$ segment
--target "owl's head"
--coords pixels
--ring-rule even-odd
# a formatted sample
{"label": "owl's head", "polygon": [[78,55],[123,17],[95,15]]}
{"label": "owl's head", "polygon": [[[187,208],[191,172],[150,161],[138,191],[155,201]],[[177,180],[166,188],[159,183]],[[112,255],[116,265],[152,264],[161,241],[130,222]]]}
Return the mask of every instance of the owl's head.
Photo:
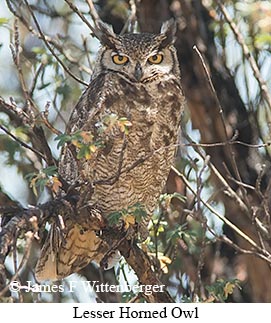
{"label": "owl's head", "polygon": [[174,74],[177,77],[179,77],[179,67],[175,49],[173,45],[175,38],[176,27],[175,22],[171,20],[164,23],[159,34],[145,33],[130,33],[122,35],[116,35],[109,25],[99,22],[99,28],[96,33],[102,45],[94,72],[94,76],[104,71],[117,72],[133,82],[140,82],[144,83],[152,81],[159,78],[164,75]]}

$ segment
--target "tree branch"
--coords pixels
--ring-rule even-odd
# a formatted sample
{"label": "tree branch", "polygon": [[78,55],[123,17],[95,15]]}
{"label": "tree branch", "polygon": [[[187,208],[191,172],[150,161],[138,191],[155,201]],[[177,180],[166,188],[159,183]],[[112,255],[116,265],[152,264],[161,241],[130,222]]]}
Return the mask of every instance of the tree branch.
{"label": "tree branch", "polygon": [[68,74],[74,79],[78,82],[84,85],[84,86],[88,86],[88,83],[85,82],[72,73],[69,69],[62,61],[58,56],[54,49],[53,48],[47,40],[44,34],[41,29],[36,17],[31,8],[27,0],[24,0],[25,3],[31,15],[38,30],[39,34],[44,42],[44,43],[48,49],[57,61],[67,73]]}
{"label": "tree branch", "polygon": [[244,39],[237,26],[231,18],[226,8],[221,2],[220,0],[215,0],[218,5],[226,20],[234,34],[238,43],[239,43],[242,49],[243,53],[250,65],[253,71],[255,77],[258,83],[261,90],[263,96],[270,110],[271,110],[271,96],[268,89],[267,85],[262,76],[257,63],[251,52],[246,44]]}
{"label": "tree branch", "polygon": [[[251,238],[247,235],[228,219],[220,214],[207,202],[200,198],[203,205],[206,207],[215,215],[222,221],[232,229],[252,246],[260,253],[264,256],[267,261],[271,264],[271,256],[269,252],[263,249]],[[181,173],[174,167],[172,167],[173,171],[182,179],[188,188],[192,193],[195,196],[197,196],[197,192],[192,188],[185,176]]]}
{"label": "tree branch", "polygon": [[[65,217],[72,217],[76,206],[75,202],[76,200],[74,196],[66,197],[64,198],[53,200],[35,207],[16,212],[9,222],[4,226],[0,232],[0,288],[2,295],[6,292],[8,288],[6,284],[5,267],[4,262],[10,250],[10,246],[15,242],[16,243],[15,239],[18,233],[24,231],[29,231],[38,232],[39,228],[47,221],[52,221],[56,220],[59,214],[65,214]],[[152,264],[150,259],[146,253],[130,240],[119,238],[126,233],[111,227],[100,237],[106,241],[110,241],[110,245],[118,245],[118,249],[125,258],[127,262],[133,269],[137,275],[141,285],[152,285],[161,286],[160,291],[152,294],[144,293],[141,295],[149,302],[174,302],[166,290],[162,290],[162,283],[160,282],[152,268]],[[76,222],[87,221],[89,230],[92,225],[95,226],[94,221],[88,219],[78,218],[81,216],[77,214],[76,218]],[[5,214],[5,207],[0,207],[0,212]],[[99,218],[95,220],[99,222]]]}

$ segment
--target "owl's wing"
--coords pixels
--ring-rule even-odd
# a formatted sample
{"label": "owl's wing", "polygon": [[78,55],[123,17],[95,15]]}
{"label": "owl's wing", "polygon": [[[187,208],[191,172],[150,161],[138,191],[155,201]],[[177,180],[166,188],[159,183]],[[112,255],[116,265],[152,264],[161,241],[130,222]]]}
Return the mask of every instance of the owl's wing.
{"label": "owl's wing", "polygon": [[94,259],[99,262],[102,258],[104,253],[100,251],[100,246],[102,242],[96,235],[94,231],[90,230],[82,230],[79,226],[75,225],[68,229],[66,234],[63,236],[59,229],[56,225],[52,225],[47,237],[46,241],[41,251],[41,254],[38,262],[36,266],[35,275],[38,281],[48,280],[56,280],[61,279],[85,267],[89,262]]}
{"label": "owl's wing", "polygon": [[[35,271],[35,275],[38,281],[48,280],[54,280],[61,279],[73,273],[78,271],[87,265],[90,261],[94,260],[99,263],[109,247],[104,244],[101,239],[98,238],[93,230],[82,230],[80,226],[73,223],[65,229],[64,234],[57,226],[53,224],[43,247]],[[106,98],[106,90],[108,87],[108,76],[102,73],[92,81],[87,89],[82,95],[78,103],[72,112],[67,129],[68,133],[74,132],[79,129],[83,129],[86,124],[95,122],[95,115],[103,109],[103,104]],[[80,172],[77,161],[66,144],[62,151],[59,166],[59,172],[64,179],[70,184],[74,184],[77,179]],[[109,258],[108,269],[113,266],[119,261],[120,255],[112,254],[113,260]]]}
{"label": "owl's wing", "polygon": [[107,97],[108,92],[108,88],[110,85],[110,76],[104,72],[99,74],[96,78],[92,80],[88,87],[82,95],[79,100],[72,112],[67,127],[67,133],[74,132],[79,129],[83,129],[88,123],[88,125],[94,120],[97,113],[100,113],[104,106],[104,103]]}
{"label": "owl's wing", "polygon": [[[108,90],[110,81],[107,73],[102,73],[92,80],[88,87],[81,96],[77,104],[71,114],[66,131],[67,134],[73,134],[79,130],[83,130],[92,131],[97,120],[97,116],[104,110],[105,104],[108,94]],[[59,173],[65,181],[71,185],[73,185],[77,182],[81,175],[82,161],[81,163],[77,161],[75,150],[71,145],[65,144],[62,149],[58,169]]]}

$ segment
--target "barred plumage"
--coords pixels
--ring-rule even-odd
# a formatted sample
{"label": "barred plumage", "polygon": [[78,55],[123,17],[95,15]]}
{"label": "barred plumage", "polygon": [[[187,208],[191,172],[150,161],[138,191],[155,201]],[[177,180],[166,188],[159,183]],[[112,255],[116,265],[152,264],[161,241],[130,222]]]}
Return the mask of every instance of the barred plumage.
{"label": "barred plumage", "polygon": [[[106,24],[100,23],[99,37],[103,46],[99,53],[96,67],[91,82],[73,111],[68,126],[67,133],[73,134],[81,130],[93,144],[91,154],[85,158],[77,158],[78,148],[72,143],[65,146],[61,155],[59,171],[63,178],[70,184],[79,183],[78,190],[80,194],[79,209],[87,205],[99,210],[105,218],[112,213],[139,203],[143,205],[150,219],[167,179],[173,160],[184,101],[180,80],[180,73],[175,49],[173,45],[175,32],[174,23],[168,22],[162,26],[161,34],[128,34],[118,37]],[[76,226],[70,228],[59,247],[53,263],[48,261],[48,254],[52,247],[45,246],[37,268],[37,276],[38,280],[62,278],[80,269],[92,260],[99,262],[108,248],[91,230],[86,230],[81,237]]]}

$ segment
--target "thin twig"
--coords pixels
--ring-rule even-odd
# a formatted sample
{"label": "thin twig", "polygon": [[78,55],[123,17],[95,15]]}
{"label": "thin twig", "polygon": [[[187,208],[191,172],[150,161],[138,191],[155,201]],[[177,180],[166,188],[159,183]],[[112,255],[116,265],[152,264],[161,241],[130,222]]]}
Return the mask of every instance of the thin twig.
{"label": "thin twig", "polygon": [[47,102],[45,107],[45,111],[41,112],[41,115],[40,113],[43,122],[48,129],[53,133],[57,135],[60,135],[61,133],[61,131],[60,131],[53,126],[48,119],[49,112],[50,102]]}
{"label": "thin twig", "polygon": [[3,99],[0,96],[0,112],[3,112],[9,116],[10,120],[12,120],[13,124],[17,126],[21,126],[23,123],[23,119],[21,114],[25,114],[23,110],[20,110],[20,114],[17,107],[14,103],[11,104],[7,102]]}
{"label": "thin twig", "polygon": [[20,37],[18,25],[18,21],[17,17],[14,21],[14,44],[10,44],[10,48],[11,50],[14,63],[18,72],[19,79],[24,97],[25,97],[26,101],[30,102],[32,107],[37,111],[39,110],[33,101],[32,98],[29,93],[24,77],[20,61]]}
{"label": "thin twig", "polygon": [[271,109],[271,96],[268,89],[267,85],[262,76],[256,61],[254,58],[245,41],[237,26],[232,19],[226,8],[221,2],[220,0],[215,0],[218,5],[226,20],[234,34],[238,43],[239,43],[242,49],[243,53],[250,65],[253,71],[255,77],[258,83],[261,90],[263,96],[269,108],[270,111]]}
{"label": "thin twig", "polygon": [[[208,83],[210,87],[216,102],[217,106],[219,110],[219,114],[221,119],[225,138],[226,138],[226,147],[228,150],[230,158],[230,162],[233,168],[235,174],[240,183],[241,182],[242,182],[241,176],[235,159],[235,154],[233,150],[231,145],[228,144],[227,134],[226,123],[222,106],[218,97],[212,81],[211,76],[209,72],[205,62],[202,55],[196,45],[194,45],[193,48],[195,50],[199,57],[208,80]],[[248,204],[247,196],[246,191],[243,186],[239,186],[241,191],[242,192],[247,204]]]}
{"label": "thin twig", "polygon": [[208,226],[208,230],[216,239],[225,243],[236,250],[236,251],[240,253],[258,257],[262,259],[268,263],[271,264],[271,260],[270,257],[267,257],[260,253],[255,251],[244,249],[239,246],[226,236],[224,235],[218,235],[209,227]]}
{"label": "thin twig", "polygon": [[58,56],[54,49],[53,48],[48,41],[47,41],[45,36],[41,29],[41,28],[34,13],[31,8],[27,0],[23,0],[26,5],[31,15],[36,26],[41,37],[41,38],[48,49],[57,61],[68,74],[74,79],[78,82],[84,85],[84,86],[88,86],[88,83],[85,82],[72,73],[69,69],[62,61]]}
{"label": "thin twig", "polygon": [[[236,201],[240,208],[249,216],[250,216],[250,211],[248,208],[248,207],[239,196],[230,186],[225,179],[212,162],[209,162],[209,166],[212,171],[219,180],[224,187],[225,188],[225,192]],[[203,160],[205,157],[203,150],[202,151],[201,147],[197,147],[196,152],[200,155]],[[191,138],[186,134],[185,135],[186,139],[190,142],[192,142]]]}
{"label": "thin twig", "polygon": [[38,79],[40,74],[44,69],[44,67],[45,67],[43,63],[41,63],[38,67],[36,71],[35,72],[32,82],[32,84],[30,88],[29,95],[32,97],[34,93],[34,91],[36,88]]}
{"label": "thin twig", "polygon": [[203,187],[203,185],[202,176],[210,161],[210,156],[207,155],[204,160],[204,164],[200,171],[198,176],[197,177],[197,191],[196,189],[197,204],[196,202],[197,207],[196,214],[201,223],[203,232],[201,234],[200,248],[200,252],[198,261],[197,266],[197,272],[194,291],[194,295],[193,298],[196,302],[196,298],[199,294],[202,286],[201,271],[204,265],[204,260],[206,244],[207,219],[203,216],[201,206],[201,194]]}
{"label": "thin twig", "polygon": [[95,28],[91,25],[87,19],[81,12],[73,3],[73,2],[69,0],[65,0],[65,2],[69,5],[73,12],[74,12],[80,17],[83,22],[87,25],[94,35],[95,35]]}
{"label": "thin twig", "polygon": [[136,5],[134,0],[130,0],[129,2],[131,10],[131,12],[122,29],[120,33],[120,35],[122,35],[127,31],[133,33],[135,32],[136,22]]}
{"label": "thin twig", "polygon": [[195,142],[188,144],[180,144],[180,146],[188,146],[207,147],[222,147],[228,145],[239,145],[251,148],[255,148],[257,149],[261,148],[270,147],[271,146],[271,142],[268,141],[267,143],[259,144],[251,144],[236,140],[232,141],[231,140],[229,141],[213,143],[195,143]]}
{"label": "thin twig", "polygon": [[34,148],[30,146],[18,138],[5,128],[4,126],[0,125],[0,129],[2,130],[9,136],[16,141],[22,146],[32,151],[44,160],[46,161],[46,159],[44,155],[40,152]]}
{"label": "thin twig", "polygon": [[29,231],[25,234],[26,238],[26,245],[25,245],[23,257],[16,271],[10,280],[9,284],[6,285],[0,292],[0,298],[7,292],[12,282],[16,281],[20,273],[21,269],[22,269],[29,258],[30,253],[31,249],[31,245],[34,238],[34,233]]}
{"label": "thin twig", "polygon": [[[90,58],[90,50],[88,48],[87,40],[86,38],[82,36],[83,45],[84,49],[84,51],[86,54],[86,56],[89,68],[88,69],[88,74],[90,74],[91,75],[93,70],[93,66]],[[86,70],[85,71],[86,73]]]}
{"label": "thin twig", "polygon": [[[206,207],[215,215],[222,221],[232,229],[239,235],[244,239],[257,250],[263,254],[271,259],[271,255],[265,250],[259,247],[257,243],[251,238],[247,235],[234,224],[228,219],[217,212],[210,204],[206,202],[201,198],[201,201],[204,205]],[[170,168],[180,177],[188,188],[192,193],[195,197],[198,193],[193,189],[188,181],[185,176],[181,173],[174,167]]]}
{"label": "thin twig", "polygon": [[[78,66],[78,68],[84,71],[89,74],[91,74],[91,72],[88,67],[83,64],[79,64],[78,59],[73,58],[69,53],[70,52],[65,52],[63,44],[59,44],[56,40],[47,35],[43,34],[46,39],[46,41],[59,51],[65,58],[68,61],[72,64]],[[10,11],[12,12],[14,16],[18,18],[23,25],[27,28],[29,32],[38,38],[42,40],[43,40],[43,38],[33,27],[29,25],[28,20],[27,20],[15,10],[14,9],[11,5],[9,0],[6,0],[7,5]]]}
{"label": "thin twig", "polygon": [[86,2],[87,2],[90,9],[90,14],[96,27],[98,27],[98,23],[97,23],[100,19],[100,18],[96,10],[92,1],[93,0],[86,0]]}

